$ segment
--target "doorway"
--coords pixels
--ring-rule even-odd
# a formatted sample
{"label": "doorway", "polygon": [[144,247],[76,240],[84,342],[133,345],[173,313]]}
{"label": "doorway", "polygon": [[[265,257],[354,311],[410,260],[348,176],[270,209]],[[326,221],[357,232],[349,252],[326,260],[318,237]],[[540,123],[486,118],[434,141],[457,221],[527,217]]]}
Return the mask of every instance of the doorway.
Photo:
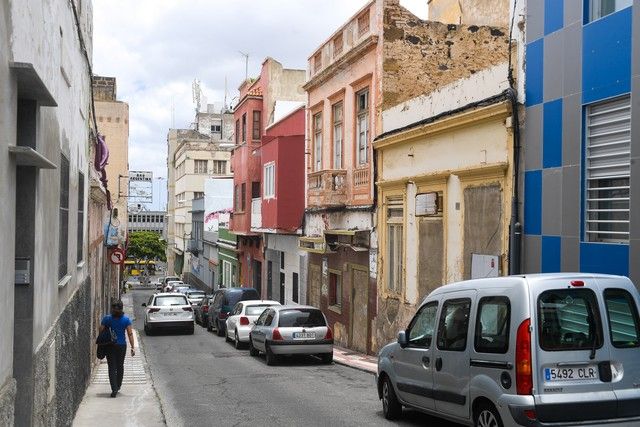
{"label": "doorway", "polygon": [[366,353],[369,333],[368,316],[369,280],[369,272],[367,267],[356,265],[350,266],[351,272],[351,287],[352,291],[351,296],[351,330],[350,339],[351,343],[350,347],[355,350]]}

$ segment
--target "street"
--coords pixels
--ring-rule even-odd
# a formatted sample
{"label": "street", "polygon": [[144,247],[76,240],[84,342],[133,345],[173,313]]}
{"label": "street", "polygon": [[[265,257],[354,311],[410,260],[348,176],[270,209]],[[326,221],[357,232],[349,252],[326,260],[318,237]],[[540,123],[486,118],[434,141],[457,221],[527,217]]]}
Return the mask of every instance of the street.
{"label": "street", "polygon": [[[217,425],[220,420],[231,426],[252,425],[312,426],[341,425],[394,425],[383,418],[381,404],[377,396],[374,378],[371,374],[336,364],[326,366],[313,358],[286,359],[275,367],[268,367],[263,358],[251,358],[247,350],[236,350],[223,339],[197,325],[194,335],[170,334],[147,336],[142,332],[144,312],[141,306],[152,294],[153,290],[133,290],[133,297],[136,319],[133,325],[140,333],[153,381],[163,406],[163,410],[168,426],[189,426],[198,424]],[[455,426],[441,420],[429,417],[419,412],[405,410],[404,420],[396,425],[423,425],[431,423],[440,426]]]}

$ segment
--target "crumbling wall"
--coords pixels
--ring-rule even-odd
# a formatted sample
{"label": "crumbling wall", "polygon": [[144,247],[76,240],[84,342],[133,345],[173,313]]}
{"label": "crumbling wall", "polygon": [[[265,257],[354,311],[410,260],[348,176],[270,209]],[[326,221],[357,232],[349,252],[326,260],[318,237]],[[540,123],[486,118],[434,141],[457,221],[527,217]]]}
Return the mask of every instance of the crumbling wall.
{"label": "crumbling wall", "polygon": [[510,0],[432,0],[429,4],[429,20],[452,24],[503,26],[508,26],[510,7]]}
{"label": "crumbling wall", "polygon": [[508,56],[508,30],[503,27],[446,24],[430,21],[422,21],[400,5],[397,0],[386,0],[384,12],[382,89],[383,93],[382,111],[417,96],[430,93],[443,86],[463,78],[467,78],[479,71],[506,61]]}

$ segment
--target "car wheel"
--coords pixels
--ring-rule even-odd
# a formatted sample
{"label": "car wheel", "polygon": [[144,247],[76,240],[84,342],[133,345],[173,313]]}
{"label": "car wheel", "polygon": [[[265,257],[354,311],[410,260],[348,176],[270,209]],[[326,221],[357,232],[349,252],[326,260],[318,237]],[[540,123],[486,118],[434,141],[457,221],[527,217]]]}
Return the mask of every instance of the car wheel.
{"label": "car wheel", "polygon": [[267,343],[266,345],[266,349],[265,353],[266,357],[266,361],[267,365],[272,366],[276,364],[277,362],[277,357],[272,351],[269,345]]}
{"label": "car wheel", "polygon": [[213,330],[212,327],[209,317],[206,322],[206,328],[208,332],[211,332]]}
{"label": "car wheel", "polygon": [[237,329],[234,333],[234,347],[239,350],[242,346],[242,344],[239,340]]}
{"label": "car wheel", "polygon": [[333,362],[333,353],[325,353],[320,355],[321,359],[324,364],[332,364]]}
{"label": "car wheel", "polygon": [[251,337],[250,335],[249,340],[249,355],[255,357],[259,355],[259,351],[253,346],[253,343]]}
{"label": "car wheel", "polygon": [[402,406],[398,400],[395,393],[393,386],[389,378],[386,375],[382,384],[382,395],[383,413],[386,419],[390,420],[394,420],[399,418],[402,412]]}
{"label": "car wheel", "polygon": [[219,337],[223,336],[224,332],[224,331],[219,322],[219,320],[216,320],[216,330],[217,334]]}
{"label": "car wheel", "polygon": [[493,405],[486,403],[482,403],[475,412],[474,419],[474,425],[477,427],[502,427],[503,425],[500,416],[497,411]]}

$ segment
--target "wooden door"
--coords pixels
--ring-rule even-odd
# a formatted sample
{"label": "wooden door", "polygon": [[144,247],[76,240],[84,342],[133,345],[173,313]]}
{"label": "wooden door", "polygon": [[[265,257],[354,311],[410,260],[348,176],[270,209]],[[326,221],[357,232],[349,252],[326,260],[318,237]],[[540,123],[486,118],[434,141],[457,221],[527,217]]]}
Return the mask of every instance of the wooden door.
{"label": "wooden door", "polygon": [[367,353],[368,331],[368,303],[369,275],[368,268],[361,266],[351,266],[351,286],[352,290],[351,307],[351,348],[364,353]]}

